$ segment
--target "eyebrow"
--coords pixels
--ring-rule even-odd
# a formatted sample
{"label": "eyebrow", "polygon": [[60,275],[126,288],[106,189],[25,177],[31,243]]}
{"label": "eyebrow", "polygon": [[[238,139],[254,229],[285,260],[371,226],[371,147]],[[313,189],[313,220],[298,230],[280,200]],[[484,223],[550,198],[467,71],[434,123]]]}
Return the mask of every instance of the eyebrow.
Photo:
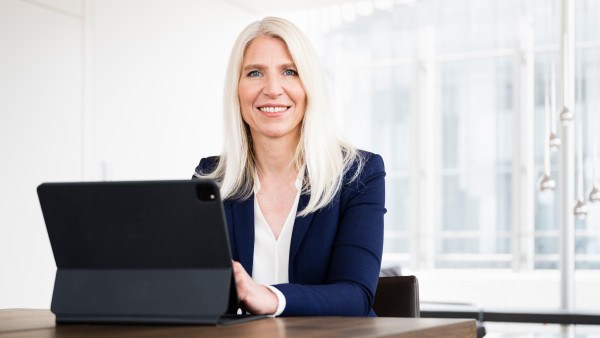
{"label": "eyebrow", "polygon": [[[263,70],[268,67],[262,64],[249,64],[245,66],[244,66],[242,70],[245,71],[256,69],[257,70]],[[297,69],[295,64],[293,63],[286,63],[278,66],[280,67],[278,68],[285,69]]]}

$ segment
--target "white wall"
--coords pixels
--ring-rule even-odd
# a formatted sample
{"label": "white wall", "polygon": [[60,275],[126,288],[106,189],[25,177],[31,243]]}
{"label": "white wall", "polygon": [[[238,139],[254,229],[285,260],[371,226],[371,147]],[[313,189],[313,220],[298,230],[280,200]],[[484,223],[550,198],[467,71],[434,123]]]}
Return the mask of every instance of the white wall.
{"label": "white wall", "polygon": [[55,267],[36,195],[36,186],[45,180],[80,180],[82,176],[81,89],[82,63],[81,18],[62,9],[54,10],[17,0],[2,0],[0,4],[0,225],[0,307],[48,307],[53,280]]}
{"label": "white wall", "polygon": [[221,121],[221,103],[223,82],[228,54],[238,33],[252,19],[249,15],[224,1],[168,0],[135,1],[103,0],[94,2],[94,20],[92,32],[92,96],[90,161],[86,178],[131,179],[152,179],[163,178],[186,179],[191,177],[200,157],[219,153],[222,144]]}
{"label": "white wall", "polygon": [[168,0],[1,0],[0,6],[0,308],[26,307],[31,308],[49,308],[55,267],[35,189],[41,182],[113,179],[189,179],[201,156],[217,154],[221,147],[221,110],[222,84],[229,50],[242,27],[255,18],[247,12],[224,1]]}

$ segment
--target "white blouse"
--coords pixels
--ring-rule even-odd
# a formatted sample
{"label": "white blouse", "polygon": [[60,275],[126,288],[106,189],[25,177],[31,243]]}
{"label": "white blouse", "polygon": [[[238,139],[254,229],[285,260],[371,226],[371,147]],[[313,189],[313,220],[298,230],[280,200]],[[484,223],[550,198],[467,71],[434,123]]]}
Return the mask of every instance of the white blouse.
{"label": "white blouse", "polygon": [[298,206],[304,173],[302,169],[295,183],[297,191],[296,197],[282,228],[279,238],[276,239],[261,210],[256,196],[260,189],[260,182],[255,174],[254,199],[254,225],[255,235],[252,278],[258,284],[263,284],[273,291],[278,296],[279,304],[278,309],[274,315],[277,316],[281,314],[285,308],[285,296],[278,290],[270,285],[276,284],[289,283],[289,278],[288,273],[290,248],[293,229]]}

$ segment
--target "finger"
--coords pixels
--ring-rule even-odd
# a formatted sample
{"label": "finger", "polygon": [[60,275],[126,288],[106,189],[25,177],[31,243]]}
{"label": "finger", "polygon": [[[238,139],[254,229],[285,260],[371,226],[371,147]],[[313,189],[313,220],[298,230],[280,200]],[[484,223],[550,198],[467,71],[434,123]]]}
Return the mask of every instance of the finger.
{"label": "finger", "polygon": [[239,262],[233,262],[234,278],[236,283],[236,287],[240,301],[244,301],[248,296],[249,282],[251,279],[243,267]]}

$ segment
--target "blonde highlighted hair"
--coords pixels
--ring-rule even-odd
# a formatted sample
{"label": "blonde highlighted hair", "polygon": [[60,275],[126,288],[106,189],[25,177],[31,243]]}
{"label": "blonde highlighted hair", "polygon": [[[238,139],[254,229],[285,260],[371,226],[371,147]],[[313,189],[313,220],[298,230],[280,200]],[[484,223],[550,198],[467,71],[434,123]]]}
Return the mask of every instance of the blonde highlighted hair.
{"label": "blonde highlighted hair", "polygon": [[253,40],[259,37],[269,37],[281,39],[285,43],[294,62],[307,97],[306,109],[301,129],[301,137],[296,149],[293,164],[298,169],[305,165],[305,176],[302,193],[310,194],[309,202],[297,216],[303,216],[316,211],[326,206],[334,199],[342,184],[345,173],[353,165],[358,165],[353,180],[360,172],[364,163],[357,149],[341,140],[336,133],[332,111],[329,102],[322,69],[320,67],[316,53],[306,37],[293,23],[281,18],[267,17],[262,20],[250,24],[238,36],[230,55],[225,82],[223,101],[225,138],[223,151],[217,166],[212,172],[196,172],[197,177],[212,178],[219,182],[223,198],[244,200],[252,196],[256,167],[249,128],[242,118],[238,93],[238,87],[243,61],[244,52]]}

